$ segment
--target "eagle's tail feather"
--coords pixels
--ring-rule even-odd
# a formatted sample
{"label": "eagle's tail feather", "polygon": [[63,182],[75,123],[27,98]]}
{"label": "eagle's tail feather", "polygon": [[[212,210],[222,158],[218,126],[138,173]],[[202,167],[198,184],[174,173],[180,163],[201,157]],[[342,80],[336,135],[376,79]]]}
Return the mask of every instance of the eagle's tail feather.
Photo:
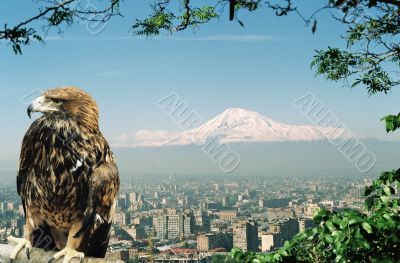
{"label": "eagle's tail feather", "polygon": [[56,245],[53,237],[51,233],[50,228],[46,225],[42,225],[42,226],[36,229],[32,232],[32,243],[33,247],[39,248],[43,249],[47,251],[56,249]]}
{"label": "eagle's tail feather", "polygon": [[84,216],[83,223],[81,228],[74,236],[74,238],[79,238],[82,234],[86,232],[94,222],[95,217],[96,213],[97,212],[93,211],[89,213],[88,213]]}
{"label": "eagle's tail feather", "polygon": [[109,241],[110,237],[111,223],[102,223],[89,237],[89,245],[87,251],[85,251],[85,255],[89,257],[102,258],[104,258],[106,254]]}

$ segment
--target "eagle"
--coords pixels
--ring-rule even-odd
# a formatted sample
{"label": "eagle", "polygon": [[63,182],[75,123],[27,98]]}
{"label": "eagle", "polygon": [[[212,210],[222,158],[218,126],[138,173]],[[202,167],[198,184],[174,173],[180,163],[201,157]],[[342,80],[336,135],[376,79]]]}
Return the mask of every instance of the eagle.
{"label": "eagle", "polygon": [[24,238],[8,237],[8,242],[17,244],[10,257],[12,262],[23,248],[29,260],[29,253],[32,247],[57,251],[48,262],[55,262],[62,258],[64,263],[70,262],[72,258],[78,258],[82,262],[84,257],[91,257],[104,258],[106,253],[110,235],[111,226],[115,211],[120,182],[116,163],[109,145],[99,129],[99,114],[98,107],[95,101],[87,92],[75,87],[62,87],[48,90],[32,101],[27,110],[28,116],[33,112],[40,112],[44,114],[33,122],[23,138],[20,156],[17,178],[17,191],[21,198],[26,220]]}

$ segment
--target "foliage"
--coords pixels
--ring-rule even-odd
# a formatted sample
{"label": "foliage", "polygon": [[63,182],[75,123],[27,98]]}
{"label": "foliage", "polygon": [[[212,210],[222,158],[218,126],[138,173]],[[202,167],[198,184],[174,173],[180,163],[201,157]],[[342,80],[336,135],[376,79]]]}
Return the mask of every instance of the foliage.
{"label": "foliage", "polygon": [[397,130],[400,126],[400,113],[396,115],[388,115],[382,118],[381,120],[384,120],[386,125],[386,131],[389,132]]}
{"label": "foliage", "polygon": [[291,240],[286,242],[283,248],[269,254],[246,253],[236,249],[232,250],[231,257],[238,262],[400,262],[399,248],[400,240],[400,231],[399,198],[396,194],[400,183],[400,170],[383,172],[379,178],[373,181],[372,185],[365,189],[365,211],[347,210],[339,213],[322,210],[318,211],[313,220],[319,225],[297,235]]}
{"label": "foliage", "polygon": [[400,62],[400,45],[397,40],[400,32],[400,23],[399,19],[400,5],[400,1],[377,1],[341,1],[348,3],[340,7],[344,14],[340,19],[344,23],[348,25],[348,28],[345,37],[347,44],[347,49],[343,50],[338,48],[330,48],[318,51],[311,65],[317,69],[317,74],[323,74],[327,79],[335,81],[342,80],[351,81],[351,88],[361,85],[365,86],[370,94],[381,92],[387,93],[394,87],[399,85],[400,83],[395,74]]}
{"label": "foliage", "polygon": [[[60,34],[62,32],[61,27],[65,24],[66,26],[70,26],[74,23],[84,22],[85,23],[94,22],[103,23],[109,20],[114,16],[120,15],[119,8],[120,0],[107,0],[108,3],[105,7],[101,0],[98,0],[100,8],[97,7],[88,3],[80,3],[80,0],[66,0],[62,1],[56,0],[39,1],[35,1],[38,6],[38,14],[10,28],[7,24],[4,25],[4,29],[0,30],[0,39],[9,43],[12,47],[15,54],[22,54],[22,47],[30,44],[35,41],[44,42],[46,34],[52,28],[56,28]],[[35,23],[42,21],[42,24],[38,27],[43,30],[40,32],[32,25]]]}
{"label": "foliage", "polygon": [[[184,10],[182,14],[177,15],[173,12],[168,10],[167,7],[170,1],[160,1],[152,5],[153,13],[150,17],[143,20],[137,19],[135,24],[131,27],[137,35],[147,35],[145,36],[155,35],[159,34],[162,29],[171,33],[177,31],[181,31],[185,29],[190,26],[195,27],[200,24],[206,23],[213,19],[218,17],[214,7],[210,6],[198,7],[194,8],[189,5],[189,0],[184,0]],[[177,26],[173,23],[178,21]]]}
{"label": "foliage", "polygon": [[[252,12],[264,8],[273,10],[276,16],[285,16],[292,13],[298,15],[306,25],[311,27],[311,32],[316,33],[318,15],[325,10],[330,10],[335,19],[347,26],[347,30],[344,39],[348,46],[344,49],[333,47],[317,51],[311,65],[315,68],[318,75],[324,75],[327,79],[335,81],[342,81],[351,87],[365,86],[370,94],[381,92],[387,93],[394,87],[400,84],[397,70],[400,63],[400,44],[398,40],[400,31],[400,20],[398,19],[400,11],[400,1],[394,0],[328,0],[309,16],[303,15],[300,8],[291,0],[217,0],[213,1],[173,0],[153,0],[149,3],[151,12],[144,18],[137,18],[131,27],[133,34],[151,36],[165,32],[172,33],[190,28],[196,28],[203,24],[220,19],[225,10],[229,7],[229,18],[234,19],[244,27],[244,23],[239,19],[241,10]],[[22,54],[22,46],[28,45],[35,41],[43,42],[49,29],[56,28],[61,34],[63,25],[67,27],[75,23],[88,23],[92,22],[105,23],[115,16],[121,16],[120,5],[120,0],[96,0],[89,5],[82,5],[79,0],[48,0],[46,1],[36,1],[38,8],[38,14],[16,25],[11,27],[6,24],[0,32],[0,39],[9,43],[16,54]]]}
{"label": "foliage", "polygon": [[214,254],[213,256],[212,254],[211,261],[213,263],[234,263],[234,261],[228,256],[220,254]]}

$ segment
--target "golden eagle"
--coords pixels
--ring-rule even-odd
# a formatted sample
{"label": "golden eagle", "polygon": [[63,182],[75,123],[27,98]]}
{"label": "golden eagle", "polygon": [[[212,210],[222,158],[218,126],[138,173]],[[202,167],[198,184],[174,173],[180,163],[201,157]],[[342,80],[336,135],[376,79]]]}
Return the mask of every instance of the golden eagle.
{"label": "golden eagle", "polygon": [[44,115],[34,121],[24,136],[20,156],[19,170],[17,177],[17,191],[21,197],[26,219],[24,238],[8,237],[10,243],[18,243],[11,255],[11,260],[15,259],[18,252],[24,247],[28,258],[31,246],[47,249],[54,249],[58,251],[50,261],[56,261],[63,257],[63,263],[67,263],[73,258],[78,258],[82,261],[84,256],[97,257],[105,257],[119,188],[119,179],[117,167],[112,153],[108,144],[99,129],[97,104],[89,94],[75,87],[64,87],[49,90],[39,97],[32,101],[27,110],[29,118],[32,112],[40,112]]}

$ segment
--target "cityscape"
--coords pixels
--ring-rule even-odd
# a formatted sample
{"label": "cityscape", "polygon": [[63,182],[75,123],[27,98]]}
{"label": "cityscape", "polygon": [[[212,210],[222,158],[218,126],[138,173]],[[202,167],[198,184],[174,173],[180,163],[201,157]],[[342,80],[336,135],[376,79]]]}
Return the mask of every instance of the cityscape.
{"label": "cityscape", "polygon": [[[112,229],[109,247],[106,258],[123,260],[125,262],[229,262],[229,253],[233,247],[244,251],[263,252],[273,251],[281,247],[296,234],[314,226],[312,218],[315,212],[321,208],[333,211],[341,211],[347,208],[362,209],[364,188],[371,183],[371,178],[360,176],[325,176],[293,177],[279,176],[251,177],[227,175],[218,179],[192,176],[159,175],[155,176],[134,175],[122,182]],[[0,243],[6,243],[6,236],[13,235],[19,237],[23,237],[24,216],[20,199],[14,186],[5,187],[0,188]]]}

